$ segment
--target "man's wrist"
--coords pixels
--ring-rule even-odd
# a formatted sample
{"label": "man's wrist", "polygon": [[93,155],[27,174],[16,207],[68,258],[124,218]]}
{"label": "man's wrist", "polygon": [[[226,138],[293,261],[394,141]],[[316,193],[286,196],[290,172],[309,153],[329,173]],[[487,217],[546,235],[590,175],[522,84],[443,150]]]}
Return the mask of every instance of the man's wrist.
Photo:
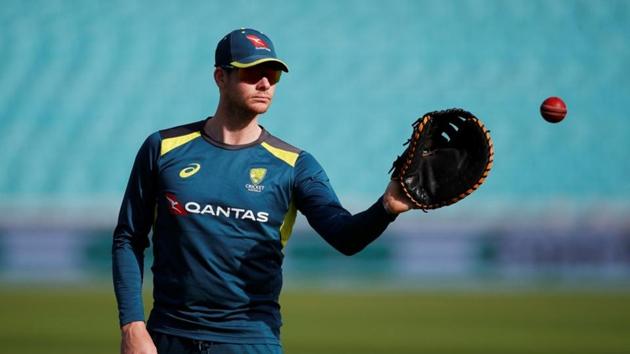
{"label": "man's wrist", "polygon": [[136,329],[146,329],[146,325],[144,321],[132,321],[121,326],[121,330],[123,333],[126,332]]}
{"label": "man's wrist", "polygon": [[383,208],[386,213],[387,214],[391,216],[396,215],[398,214],[394,212],[389,208],[389,207],[388,203],[384,197],[381,197],[381,201]]}
{"label": "man's wrist", "polygon": [[397,217],[398,217],[399,213],[392,211],[388,203],[384,197],[385,196],[381,196],[380,201],[380,205],[386,219],[390,222],[394,221]]}

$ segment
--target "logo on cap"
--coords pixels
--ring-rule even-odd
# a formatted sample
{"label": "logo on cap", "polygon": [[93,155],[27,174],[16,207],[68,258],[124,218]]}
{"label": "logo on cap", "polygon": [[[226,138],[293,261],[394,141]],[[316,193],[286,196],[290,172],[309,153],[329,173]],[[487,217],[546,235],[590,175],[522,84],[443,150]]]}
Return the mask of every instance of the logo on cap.
{"label": "logo on cap", "polygon": [[245,37],[258,49],[263,49],[270,50],[265,42],[260,38],[252,34],[249,34]]}

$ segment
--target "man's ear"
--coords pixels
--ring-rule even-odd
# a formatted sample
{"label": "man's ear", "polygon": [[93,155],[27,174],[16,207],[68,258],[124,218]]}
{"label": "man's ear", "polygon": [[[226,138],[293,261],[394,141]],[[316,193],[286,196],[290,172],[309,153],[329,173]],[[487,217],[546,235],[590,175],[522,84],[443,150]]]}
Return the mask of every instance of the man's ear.
{"label": "man's ear", "polygon": [[221,88],[224,87],[227,81],[227,76],[225,71],[220,68],[216,67],[213,74],[216,85]]}

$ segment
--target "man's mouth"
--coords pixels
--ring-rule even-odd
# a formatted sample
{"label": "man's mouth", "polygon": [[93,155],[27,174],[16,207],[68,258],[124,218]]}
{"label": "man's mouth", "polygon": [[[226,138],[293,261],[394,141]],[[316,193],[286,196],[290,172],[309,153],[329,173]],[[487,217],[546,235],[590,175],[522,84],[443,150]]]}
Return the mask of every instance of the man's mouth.
{"label": "man's mouth", "polygon": [[271,98],[267,96],[253,96],[252,99],[256,101],[270,102]]}

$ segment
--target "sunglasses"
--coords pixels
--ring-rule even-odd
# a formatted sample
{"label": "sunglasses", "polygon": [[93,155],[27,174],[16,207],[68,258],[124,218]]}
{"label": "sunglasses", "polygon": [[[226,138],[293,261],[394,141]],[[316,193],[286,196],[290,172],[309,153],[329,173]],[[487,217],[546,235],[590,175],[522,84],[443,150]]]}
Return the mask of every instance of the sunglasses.
{"label": "sunglasses", "polygon": [[261,66],[260,65],[247,68],[242,68],[238,69],[239,80],[246,83],[251,84],[255,84],[259,82],[263,78],[267,78],[267,79],[271,85],[274,85],[280,81],[281,71],[271,67]]}

